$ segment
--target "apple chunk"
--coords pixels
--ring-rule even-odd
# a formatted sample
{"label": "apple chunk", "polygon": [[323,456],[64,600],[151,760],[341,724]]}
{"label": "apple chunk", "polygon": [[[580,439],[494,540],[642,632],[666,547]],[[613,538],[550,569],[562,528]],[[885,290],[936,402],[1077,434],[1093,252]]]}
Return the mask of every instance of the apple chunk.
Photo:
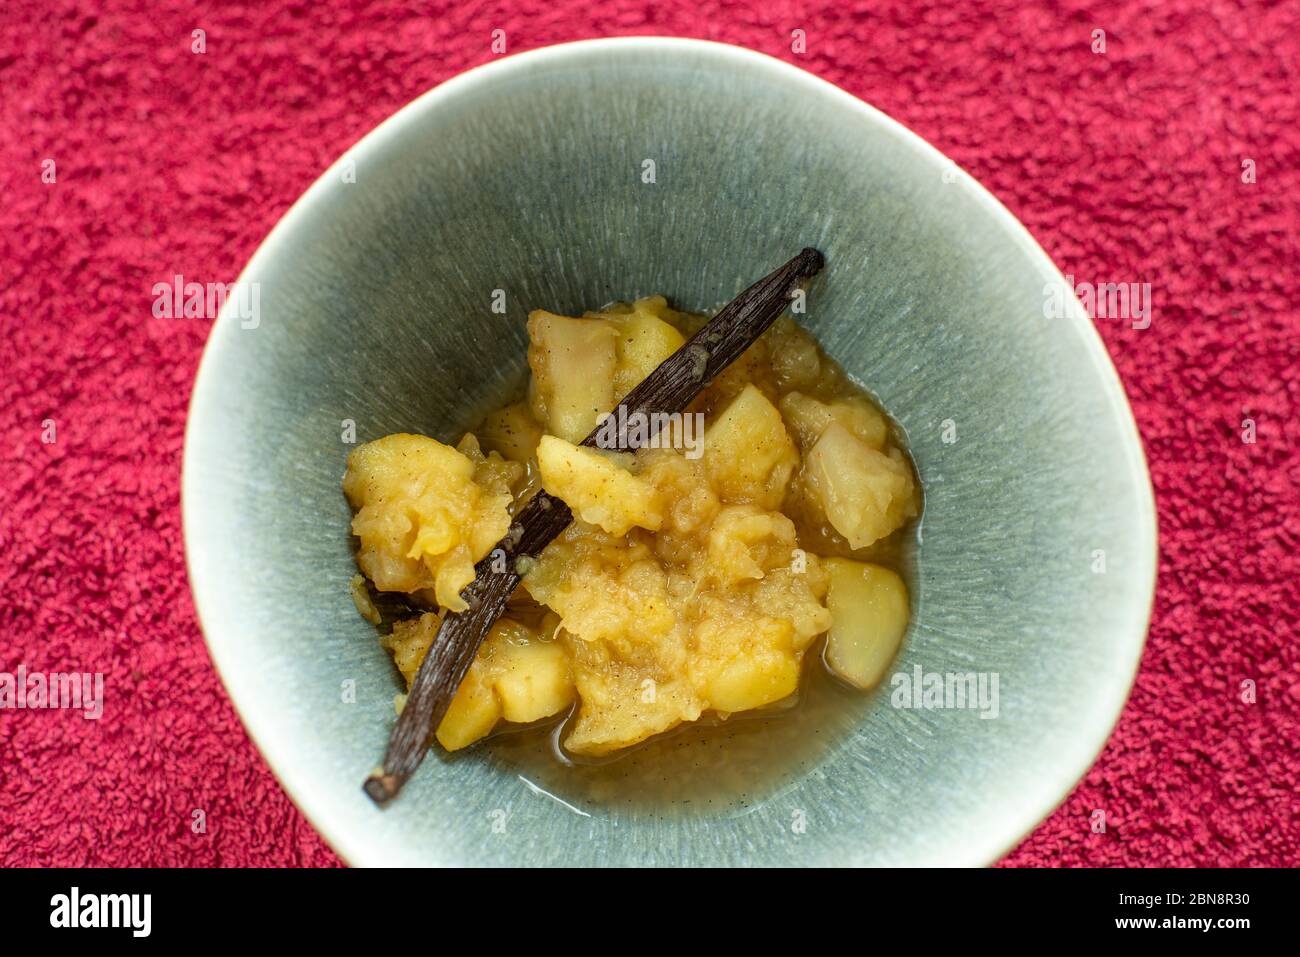
{"label": "apple chunk", "polygon": [[[599,526],[612,535],[625,535],[634,525],[656,531],[663,522],[663,505],[654,486],[634,475],[615,461],[613,456],[571,444],[553,435],[542,436],[537,451],[540,473],[545,491],[564,500],[584,522]],[[629,454],[618,457],[630,460]]]}
{"label": "apple chunk", "polygon": [[823,560],[830,573],[827,605],[832,617],[825,654],[828,666],[838,675],[856,687],[867,689],[877,684],[897,652],[909,621],[908,595],[905,584],[896,573],[882,566],[832,558]]}
{"label": "apple chunk", "polygon": [[572,319],[538,310],[530,314],[528,325],[531,342],[527,358],[533,373],[532,392],[532,411],[548,432],[573,443],[581,442],[596,426],[600,415],[614,407],[614,381],[617,365],[616,341],[618,332],[610,322],[598,319]]}
{"label": "apple chunk", "polygon": [[893,532],[915,513],[915,484],[910,467],[900,453],[892,455],[873,449],[838,422],[831,422],[805,458],[803,480],[812,501],[820,506],[831,526],[845,538],[852,549],[864,548]]}
{"label": "apple chunk", "polygon": [[746,386],[707,428],[705,433],[704,460],[709,478],[725,501],[756,504],[769,509],[779,509],[798,461],[798,453],[786,430],[780,412],[753,384]]}

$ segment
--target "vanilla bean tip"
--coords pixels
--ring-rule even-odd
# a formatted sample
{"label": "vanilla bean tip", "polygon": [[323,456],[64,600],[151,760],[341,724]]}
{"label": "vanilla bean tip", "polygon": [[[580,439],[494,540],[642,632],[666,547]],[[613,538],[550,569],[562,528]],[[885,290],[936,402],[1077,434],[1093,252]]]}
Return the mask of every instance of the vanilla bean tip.
{"label": "vanilla bean tip", "polygon": [[801,276],[808,277],[818,272],[825,267],[825,257],[820,251],[812,247],[804,247],[798,255]]}
{"label": "vanilla bean tip", "polygon": [[395,774],[377,773],[371,775],[364,784],[364,789],[367,795],[378,805],[382,805],[396,796],[401,787],[401,781]]}

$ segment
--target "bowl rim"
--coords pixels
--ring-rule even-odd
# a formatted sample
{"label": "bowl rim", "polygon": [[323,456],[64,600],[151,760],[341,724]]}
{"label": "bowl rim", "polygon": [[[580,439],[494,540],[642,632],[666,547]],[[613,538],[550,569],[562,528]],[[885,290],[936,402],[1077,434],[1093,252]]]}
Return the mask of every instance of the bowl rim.
{"label": "bowl rim", "polygon": [[[1028,230],[986,187],[917,133],[860,98],[797,65],[749,48],[717,41],[671,36],[619,36],[564,42],[504,56],[465,70],[415,97],[347,148],[278,219],[239,274],[240,285],[277,257],[309,207],[337,187],[342,166],[380,152],[406,128],[443,103],[479,87],[552,63],[615,47],[625,52],[664,52],[713,58],[767,71],[774,82],[802,85],[808,94],[828,100],[928,158],[952,165],[956,179],[996,221],[1000,222],[1020,249],[1064,286],[1066,278]],[[1118,435],[1128,458],[1128,478],[1136,491],[1141,521],[1132,533],[1138,537],[1137,595],[1146,594],[1132,623],[1127,661],[1117,661],[1114,680],[1093,724],[1078,731],[1079,742],[1091,742],[1087,761],[1062,769],[1032,809],[1016,816],[992,818],[953,853],[954,866],[992,865],[1005,856],[1066,801],[1103,752],[1132,692],[1147,637],[1154,604],[1158,555],[1158,527],[1153,486],[1133,412],[1116,369],[1097,330],[1071,288],[1063,320],[1073,323],[1109,405],[1118,412]],[[196,571],[199,546],[193,523],[197,500],[194,440],[205,410],[215,401],[215,366],[239,318],[228,299],[210,329],[197,369],[186,416],[180,490],[185,562],[196,618],[214,666],[240,722],[282,789],[339,857],[349,865],[373,866],[388,863],[370,844],[326,811],[322,801],[292,780],[291,744],[278,736],[272,718],[251,696],[238,693],[239,655],[219,637],[225,621],[224,610]]]}

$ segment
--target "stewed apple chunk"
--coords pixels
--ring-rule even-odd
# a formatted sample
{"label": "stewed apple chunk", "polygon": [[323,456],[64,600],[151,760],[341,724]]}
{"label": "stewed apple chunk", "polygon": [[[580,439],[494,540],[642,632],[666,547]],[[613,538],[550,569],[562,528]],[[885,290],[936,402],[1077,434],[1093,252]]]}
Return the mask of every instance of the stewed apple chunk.
{"label": "stewed apple chunk", "polygon": [[786,430],[779,411],[753,384],[746,386],[706,429],[703,455],[710,479],[724,501],[758,504],[768,508],[778,508],[783,500],[790,480],[799,461],[797,451]]}
{"label": "stewed apple chunk", "polygon": [[457,612],[467,607],[458,593],[474,578],[473,564],[484,557],[509,528],[512,497],[507,476],[514,474],[501,459],[481,456],[476,443],[465,446],[477,459],[425,436],[393,434],[358,447],[351,453],[343,483],[344,492],[356,510],[351,529],[361,542],[356,558],[361,571],[382,591],[416,592],[432,588],[439,605]]}
{"label": "stewed apple chunk", "polygon": [[838,675],[859,688],[867,689],[878,683],[897,652],[909,620],[908,595],[904,583],[895,572],[880,565],[828,558],[825,562],[829,572],[827,603],[832,619],[825,652],[827,665]]}
{"label": "stewed apple chunk", "polygon": [[895,531],[916,513],[915,486],[911,470],[901,452],[894,448],[887,454],[871,447],[838,422],[831,422],[804,459],[803,480],[811,500],[820,507],[829,522],[854,550],[870,545]]}
{"label": "stewed apple chunk", "polygon": [[577,445],[597,426],[601,414],[611,411],[619,401],[686,341],[682,333],[665,319],[674,315],[663,297],[657,296],[579,318],[570,318],[541,311],[531,312],[528,324],[531,341],[528,357],[531,370],[530,401],[532,416],[545,427],[546,432]]}
{"label": "stewed apple chunk", "polygon": [[528,325],[531,341],[527,359],[533,374],[530,390],[533,414],[549,433],[575,444],[579,443],[596,427],[598,417],[614,407],[614,377],[617,366],[617,331],[612,323],[595,319],[573,319],[535,310],[529,317]]}
{"label": "stewed apple chunk", "polygon": [[614,381],[614,400],[619,401],[674,352],[684,344],[685,336],[662,317],[671,312],[663,296],[656,296],[636,301],[628,312],[607,312],[598,314],[614,325],[618,333],[616,341],[617,365]]}
{"label": "stewed apple chunk", "polygon": [[631,454],[607,453],[573,445],[555,436],[543,436],[536,451],[543,485],[547,492],[564,500],[582,520],[601,527],[610,534],[622,535],[635,526],[655,531],[662,523],[664,506],[657,489],[627,470]]}
{"label": "stewed apple chunk", "polygon": [[527,402],[518,402],[491,413],[476,431],[482,447],[490,452],[495,451],[509,461],[527,464],[534,456],[543,431],[534,418]]}
{"label": "stewed apple chunk", "polygon": [[781,398],[780,409],[797,440],[799,445],[805,452],[812,447],[831,423],[837,422],[870,447],[879,450],[884,447],[887,437],[887,426],[883,415],[864,397],[851,396],[824,402],[798,392],[790,392]]}

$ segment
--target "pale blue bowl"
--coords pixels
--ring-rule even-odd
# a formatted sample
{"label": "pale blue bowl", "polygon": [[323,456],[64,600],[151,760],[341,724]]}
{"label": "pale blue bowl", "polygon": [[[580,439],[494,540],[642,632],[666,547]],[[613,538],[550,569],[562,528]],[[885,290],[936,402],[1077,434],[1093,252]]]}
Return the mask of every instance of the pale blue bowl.
{"label": "pale blue bowl", "polygon": [[[241,279],[261,291],[256,329],[228,309],[216,323],[198,375],[187,433],[183,490],[186,546],[196,605],[214,659],[245,725],[290,795],[342,857],[355,864],[702,865],[869,864],[984,864],[999,858],[1060,802],[1096,758],[1123,706],[1143,647],[1156,573],[1153,498],[1138,436],[1120,384],[1088,317],[1072,298],[1065,319],[1044,319],[1044,288],[1062,277],[1030,235],[996,200],[925,142],[870,107],[799,69],[742,49],[690,40],[624,39],[573,43],[508,58],[462,75],[419,98],[364,139],[303,196],[258,250]],[[907,431],[927,493],[912,626],[894,671],[997,673],[1000,716],[985,721],[972,711],[902,709],[878,692],[861,722],[799,779],[747,807],[656,816],[549,797],[487,755],[447,762],[430,757],[395,805],[377,810],[359,786],[380,758],[392,724],[397,674],[345,591],[353,566],[340,478],[350,446],[339,440],[343,420],[355,420],[360,441],[404,429],[452,439],[470,406],[498,399],[524,369],[526,309],[540,307],[575,314],[617,298],[662,291],[686,308],[712,308],[806,244],[823,250],[829,264],[810,292],[806,323],[850,372],[869,385]],[[508,317],[490,311],[493,289],[507,290]],[[656,183],[642,182],[645,159],[655,160]]]}

